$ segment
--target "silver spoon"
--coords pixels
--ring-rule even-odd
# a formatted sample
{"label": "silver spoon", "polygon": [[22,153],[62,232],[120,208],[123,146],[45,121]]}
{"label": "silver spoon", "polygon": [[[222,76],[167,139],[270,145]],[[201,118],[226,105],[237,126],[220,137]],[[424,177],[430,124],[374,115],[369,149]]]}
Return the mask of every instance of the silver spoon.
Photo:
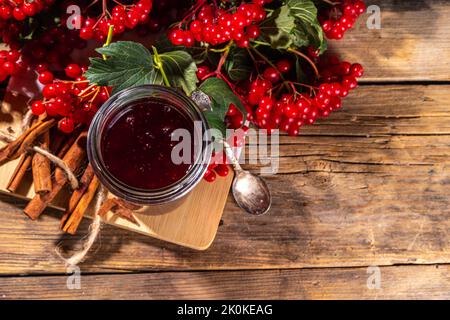
{"label": "silver spoon", "polygon": [[234,168],[235,174],[234,180],[232,186],[232,192],[235,200],[239,207],[240,207],[247,212],[253,215],[261,215],[267,213],[270,208],[272,200],[269,188],[266,183],[262,178],[251,173],[243,169],[236,158],[230,146],[227,142],[223,141],[226,153]]}
{"label": "silver spoon", "polygon": [[[235,200],[239,207],[240,207],[247,212],[254,215],[261,215],[266,213],[269,211],[271,204],[271,195],[266,183],[263,179],[247,171],[243,170],[235,156],[231,147],[223,138],[222,140],[227,156],[231,161],[235,171],[235,175],[232,187],[232,192]],[[212,110],[211,103],[211,98],[203,92],[199,90],[193,92],[191,97],[203,111],[208,111]]]}

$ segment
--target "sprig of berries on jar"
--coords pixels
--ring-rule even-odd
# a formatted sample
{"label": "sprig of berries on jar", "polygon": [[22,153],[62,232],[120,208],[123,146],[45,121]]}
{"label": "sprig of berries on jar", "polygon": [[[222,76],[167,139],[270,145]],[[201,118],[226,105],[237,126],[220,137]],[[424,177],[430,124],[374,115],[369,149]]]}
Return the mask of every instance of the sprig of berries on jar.
{"label": "sprig of berries on jar", "polygon": [[59,118],[58,128],[65,133],[71,133],[77,125],[89,124],[95,114],[103,103],[107,101],[110,95],[110,88],[92,85],[82,75],[87,67],[71,63],[65,69],[65,75],[67,80],[56,79],[53,73],[48,70],[43,70],[39,73],[38,78],[39,82],[44,85],[42,92],[43,100],[36,100],[31,103],[31,110],[34,115],[38,116],[44,113],[51,117]]}

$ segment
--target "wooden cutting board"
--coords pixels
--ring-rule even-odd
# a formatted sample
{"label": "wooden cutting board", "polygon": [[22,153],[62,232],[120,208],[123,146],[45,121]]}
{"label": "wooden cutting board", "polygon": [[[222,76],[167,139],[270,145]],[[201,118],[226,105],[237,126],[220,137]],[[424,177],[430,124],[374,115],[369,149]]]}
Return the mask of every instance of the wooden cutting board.
{"label": "wooden cutting board", "polygon": [[[141,212],[135,213],[135,217],[140,227],[124,219],[109,213],[105,219],[106,223],[122,228],[183,246],[198,250],[206,250],[214,240],[228,195],[233,178],[232,170],[226,178],[220,177],[213,183],[203,181],[188,195],[183,203],[167,212],[159,212],[155,209],[147,208]],[[28,99],[22,95],[6,92],[1,108],[0,117],[0,130],[6,131],[9,127],[17,132],[20,127],[23,115],[27,107]],[[18,160],[7,163],[0,167],[0,192],[9,194],[13,196],[32,198],[34,194],[30,171],[29,177],[23,181],[20,189],[15,195],[6,190],[9,179],[17,164]],[[51,206],[63,211],[68,197],[68,191],[56,200]],[[92,217],[92,207],[86,213]],[[36,221],[36,228],[39,228],[39,221]]]}

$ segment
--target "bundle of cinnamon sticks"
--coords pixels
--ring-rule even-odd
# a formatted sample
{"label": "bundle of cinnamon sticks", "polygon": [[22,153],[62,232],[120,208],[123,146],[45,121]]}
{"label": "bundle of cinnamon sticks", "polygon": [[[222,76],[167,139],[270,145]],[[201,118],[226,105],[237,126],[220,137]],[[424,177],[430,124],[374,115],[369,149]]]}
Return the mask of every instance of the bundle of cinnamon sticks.
{"label": "bundle of cinnamon sticks", "polygon": [[[41,116],[33,121],[30,127],[17,138],[9,143],[0,150],[0,165],[12,160],[20,158],[7,186],[8,190],[14,194],[18,191],[31,167],[32,176],[35,195],[25,208],[24,211],[31,219],[36,220],[68,184],[68,178],[64,170],[57,166],[53,165],[49,158],[33,150],[34,145],[49,152],[61,159],[69,170],[81,177],[77,189],[73,190],[66,211],[61,220],[60,226],[63,231],[71,234],[75,234],[89,206],[94,198],[100,183],[92,168],[87,162],[86,146],[87,132],[80,128],[70,135],[63,134],[55,128],[56,120],[45,116]],[[138,224],[132,213],[137,207],[117,198],[105,200],[98,214],[104,217],[110,210],[133,223]]]}
{"label": "bundle of cinnamon sticks", "polygon": [[74,234],[97,190],[99,183],[97,178],[93,175],[92,168],[86,165],[87,161],[86,152],[86,143],[87,131],[80,129],[73,134],[68,136],[61,133],[55,128],[56,120],[42,115],[32,123],[30,127],[26,130],[16,139],[8,144],[0,150],[0,165],[12,160],[20,158],[7,186],[9,192],[16,193],[22,184],[27,173],[31,167],[32,176],[35,195],[25,208],[24,211],[31,219],[36,220],[46,208],[64,188],[68,182],[67,176],[63,170],[57,166],[52,165],[51,161],[45,156],[32,150],[34,146],[38,146],[62,159],[69,170],[77,174],[84,173],[78,189],[74,191],[70,199],[70,205],[63,218],[61,226],[64,231]]}

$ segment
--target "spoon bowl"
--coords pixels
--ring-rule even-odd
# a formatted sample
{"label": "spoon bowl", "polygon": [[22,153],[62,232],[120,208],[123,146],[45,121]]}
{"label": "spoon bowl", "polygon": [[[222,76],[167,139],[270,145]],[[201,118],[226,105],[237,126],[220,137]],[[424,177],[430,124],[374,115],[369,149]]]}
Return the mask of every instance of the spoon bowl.
{"label": "spoon bowl", "polygon": [[232,187],[232,192],[237,205],[252,215],[262,215],[268,212],[271,206],[271,195],[268,187],[266,183],[262,178],[244,170],[237,170]]}

